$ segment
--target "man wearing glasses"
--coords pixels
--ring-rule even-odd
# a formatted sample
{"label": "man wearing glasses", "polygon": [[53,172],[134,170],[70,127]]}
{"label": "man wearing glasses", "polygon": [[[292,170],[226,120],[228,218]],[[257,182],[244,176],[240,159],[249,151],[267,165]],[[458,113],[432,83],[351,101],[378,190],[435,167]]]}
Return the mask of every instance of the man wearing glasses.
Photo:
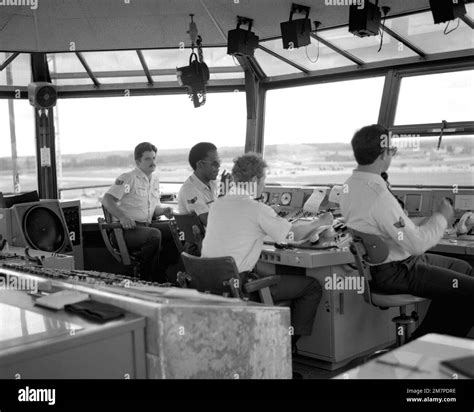
{"label": "man wearing glasses", "polygon": [[209,209],[213,202],[217,199],[218,193],[218,188],[216,182],[220,166],[220,160],[218,156],[217,149],[214,144],[206,142],[200,142],[192,147],[189,153],[189,163],[194,172],[184,183],[181,188],[178,195],[178,202],[179,212],[183,214],[189,214],[194,212],[198,215],[204,226],[206,226]]}
{"label": "man wearing glasses", "polygon": [[431,299],[430,307],[424,321],[411,337],[416,338],[426,333],[433,332],[463,337],[467,335],[474,323],[474,279],[471,266],[462,260],[424,253],[440,241],[447,226],[452,223],[454,211],[450,203],[445,199],[439,204],[433,215],[418,227],[408,218],[380,174],[386,173],[397,150],[387,141],[389,134],[386,128],[379,125],[365,126],[356,132],[351,142],[355,158],[358,164],[352,175],[345,183],[343,192],[340,199],[341,211],[348,227],[364,233],[379,235],[390,249],[387,260],[380,265],[371,267],[373,287],[376,291],[389,294],[408,294]]}

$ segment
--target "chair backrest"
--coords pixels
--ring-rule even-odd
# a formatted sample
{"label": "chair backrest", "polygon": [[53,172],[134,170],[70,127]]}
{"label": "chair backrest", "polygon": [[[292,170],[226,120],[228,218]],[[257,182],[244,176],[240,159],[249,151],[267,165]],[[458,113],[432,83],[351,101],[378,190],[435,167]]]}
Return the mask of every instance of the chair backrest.
{"label": "chair backrest", "polygon": [[353,229],[349,229],[352,236],[352,242],[350,248],[351,253],[353,254],[358,271],[360,276],[364,278],[365,287],[364,290],[364,298],[368,303],[373,304],[372,302],[370,288],[370,283],[372,279],[370,272],[370,264],[379,264],[386,260],[389,252],[388,247],[379,236],[360,232]]}
{"label": "chair backrest", "polygon": [[184,233],[184,240],[189,243],[197,245],[198,251],[200,256],[201,246],[202,240],[205,234],[205,228],[197,214],[193,212],[194,213],[188,214],[178,214],[174,213],[172,214],[178,227],[180,231]]}
{"label": "chair backrest", "polygon": [[126,266],[131,266],[133,262],[125,242],[123,234],[123,228],[119,222],[114,222],[112,214],[102,205],[102,209],[104,214],[104,218],[98,218],[99,229],[107,249],[118,262]]}
{"label": "chair backrest", "polygon": [[185,252],[181,253],[186,273],[190,278],[189,287],[202,292],[206,292],[219,295],[224,295],[229,294],[234,297],[242,298],[242,289],[241,280],[234,258],[229,256],[225,257],[209,258],[196,257]]}

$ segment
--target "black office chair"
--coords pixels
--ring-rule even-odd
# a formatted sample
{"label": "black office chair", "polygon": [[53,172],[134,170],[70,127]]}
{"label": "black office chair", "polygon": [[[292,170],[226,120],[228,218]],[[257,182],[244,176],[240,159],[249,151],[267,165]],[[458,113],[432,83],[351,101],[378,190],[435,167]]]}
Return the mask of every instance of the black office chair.
{"label": "black office chair", "polygon": [[[269,305],[274,305],[270,289],[271,286],[277,283],[277,276],[270,276],[255,280],[251,280],[243,285],[235,261],[232,257],[204,258],[191,255],[183,251],[182,257],[186,273],[178,272],[178,281],[181,286],[187,288],[192,288],[202,292],[248,300],[250,294],[257,292],[262,303]],[[279,302],[277,306],[284,306],[289,305],[287,301],[283,302]]]}
{"label": "black office chair", "polygon": [[103,206],[102,206],[104,218],[99,217],[98,220],[99,229],[107,249],[117,262],[126,267],[126,269],[132,273],[133,277],[140,277],[140,263],[144,257],[141,251],[130,252],[128,249],[124,239],[123,230],[124,230],[120,222],[113,221],[113,217],[107,209]]}
{"label": "black office chair", "polygon": [[170,219],[170,226],[174,241],[177,248],[180,253],[185,252],[197,256],[201,256],[202,241],[205,234],[205,228],[197,214],[193,212],[190,214],[178,214],[174,213],[172,214],[174,221]]}
{"label": "black office chair", "polygon": [[397,346],[400,346],[407,342],[410,336],[409,325],[415,323],[418,319],[418,314],[414,311],[409,315],[405,314],[407,305],[419,303],[427,299],[407,294],[384,294],[371,291],[371,282],[370,265],[380,264],[385,261],[388,255],[389,251],[387,246],[380,237],[350,229],[353,239],[350,250],[354,257],[357,268],[360,276],[364,278],[365,285],[364,296],[365,301],[382,309],[386,309],[390,307],[399,307],[400,311],[400,315],[392,319],[396,326],[396,332]]}

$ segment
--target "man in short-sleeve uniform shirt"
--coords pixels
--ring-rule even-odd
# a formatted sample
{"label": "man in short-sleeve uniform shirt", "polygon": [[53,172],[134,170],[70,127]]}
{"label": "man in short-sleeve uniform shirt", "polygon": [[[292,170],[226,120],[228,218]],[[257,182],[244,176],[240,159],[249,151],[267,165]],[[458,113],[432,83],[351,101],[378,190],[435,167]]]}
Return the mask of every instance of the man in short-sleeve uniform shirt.
{"label": "man in short-sleeve uniform shirt", "polygon": [[183,184],[178,195],[178,204],[179,212],[183,214],[189,214],[194,212],[198,215],[204,226],[206,226],[209,209],[217,198],[218,194],[218,190],[216,182],[220,166],[220,159],[219,159],[216,146],[211,143],[205,142],[201,142],[192,147],[189,153],[189,163],[194,172]]}
{"label": "man in short-sleeve uniform shirt", "polygon": [[[262,251],[264,239],[268,234],[277,243],[282,243],[291,230],[294,234],[294,239],[303,239],[317,227],[317,222],[306,223],[301,222],[293,224],[278,216],[272,208],[254,199],[260,197],[265,185],[265,172],[266,164],[258,154],[248,153],[236,159],[232,172],[234,187],[227,195],[219,198],[215,201],[209,212],[207,231],[203,241],[202,257],[212,257],[233,256],[244,283],[254,268]],[[322,289],[317,280],[310,277],[281,275],[278,279],[278,284],[271,287],[272,296],[275,301],[286,300],[292,300],[291,316],[294,333],[292,338],[294,347],[300,335],[311,335],[318,305],[322,295]],[[239,187],[256,187],[251,191],[240,190]]]}
{"label": "man in short-sleeve uniform shirt", "polygon": [[122,225],[125,230],[124,237],[128,248],[132,251],[141,250],[143,257],[141,268],[141,274],[143,279],[163,282],[167,281],[163,264],[160,265],[160,252],[163,239],[167,239],[167,256],[174,253],[170,250],[175,246],[170,244],[171,234],[168,223],[151,222],[155,218],[165,214],[169,216],[172,208],[163,208],[160,203],[159,178],[154,172],[156,168],[155,158],[157,150],[155,146],[146,142],[136,146],[134,154],[137,168],[119,176],[105,195],[102,202],[104,206]]}
{"label": "man in short-sleeve uniform shirt", "polygon": [[352,140],[352,146],[358,166],[346,183],[340,201],[342,213],[346,220],[347,226],[360,232],[378,235],[382,238],[389,248],[388,258],[383,264],[371,267],[374,289],[389,294],[410,294],[431,299],[430,308],[425,319],[413,335],[413,339],[429,332],[442,333],[459,336],[466,336],[474,323],[474,279],[471,266],[465,261],[437,255],[423,253],[438,243],[453,217],[453,209],[449,202],[443,200],[431,217],[419,227],[408,217],[395,197],[390,191],[381,174],[389,168],[392,157],[396,152],[396,147],[389,147],[387,130],[380,125],[365,126],[355,134]]}

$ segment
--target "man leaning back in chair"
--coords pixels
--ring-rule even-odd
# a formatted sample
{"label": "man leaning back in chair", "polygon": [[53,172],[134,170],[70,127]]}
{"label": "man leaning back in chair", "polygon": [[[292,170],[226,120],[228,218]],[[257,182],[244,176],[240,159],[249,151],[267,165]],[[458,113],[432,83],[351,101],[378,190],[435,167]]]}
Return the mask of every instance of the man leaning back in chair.
{"label": "man leaning back in chair", "polygon": [[160,262],[160,252],[162,248],[162,243],[166,242],[166,250],[161,254],[171,260],[174,254],[177,259],[177,252],[172,241],[172,236],[167,222],[151,221],[162,215],[171,216],[172,209],[168,207],[162,207],[160,202],[159,179],[155,172],[157,148],[152,143],[142,142],[135,147],[134,154],[136,168],[119,176],[111,187],[105,194],[102,201],[103,206],[119,221],[124,229],[124,238],[128,248],[132,250],[141,250],[143,256],[141,264],[141,278],[163,283],[168,281],[163,261]]}

